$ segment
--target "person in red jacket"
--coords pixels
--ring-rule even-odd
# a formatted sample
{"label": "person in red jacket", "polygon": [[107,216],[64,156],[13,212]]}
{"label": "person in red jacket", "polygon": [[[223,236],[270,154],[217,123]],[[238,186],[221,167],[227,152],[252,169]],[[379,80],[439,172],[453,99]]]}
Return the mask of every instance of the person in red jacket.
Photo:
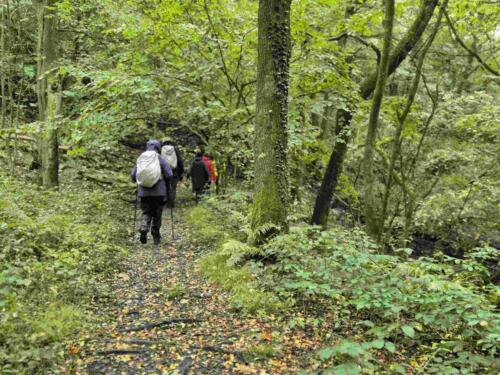
{"label": "person in red jacket", "polygon": [[217,173],[214,162],[211,161],[208,155],[204,154],[202,158],[202,159],[206,166],[209,172],[210,176],[210,183],[215,183],[217,179]]}

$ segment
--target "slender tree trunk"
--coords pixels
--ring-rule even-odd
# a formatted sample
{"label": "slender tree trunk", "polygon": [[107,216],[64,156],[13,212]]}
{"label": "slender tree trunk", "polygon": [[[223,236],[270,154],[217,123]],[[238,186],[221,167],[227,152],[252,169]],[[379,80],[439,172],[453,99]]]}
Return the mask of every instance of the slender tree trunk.
{"label": "slender tree trunk", "polygon": [[379,230],[378,225],[379,221],[377,215],[376,201],[374,192],[375,184],[373,170],[374,149],[377,135],[379,115],[383,99],[386,80],[388,72],[389,56],[392,40],[392,36],[394,17],[394,0],[385,0],[385,4],[384,39],[381,59],[378,71],[378,76],[369,118],[367,137],[365,145],[364,159],[362,168],[365,181],[365,189],[364,196],[365,212],[367,227],[369,234],[376,236]]}
{"label": "slender tree trunk", "polygon": [[[341,154],[346,152],[347,148],[337,142],[332,151],[327,169],[324,176],[321,188],[316,199],[315,207],[311,222],[326,227],[333,194],[338,184],[338,179],[343,167],[344,155]],[[415,20],[391,54],[389,60],[388,75],[392,74],[407,56],[420,39],[428,24],[432,16],[438,0],[422,0],[418,14]],[[377,70],[367,75],[360,85],[360,96],[365,99],[371,95],[375,87],[377,75]],[[352,109],[348,115],[342,114],[341,117],[349,119],[343,123],[344,128],[335,131],[346,134],[349,132],[350,122],[356,111]]]}
{"label": "slender tree trunk", "polygon": [[44,124],[40,132],[39,143],[39,158],[41,165],[41,171],[42,183],[45,188],[54,188],[58,186],[58,169],[59,165],[58,144],[58,119],[62,111],[62,99],[60,83],[57,73],[55,71],[57,58],[56,35],[56,13],[54,9],[55,0],[40,0],[38,3],[38,19],[39,33],[38,37],[37,92],[38,98],[39,118]]}
{"label": "slender tree trunk", "polygon": [[43,186],[47,188],[54,188],[58,186],[59,153],[58,152],[59,147],[58,136],[58,124],[62,111],[62,97],[60,84],[56,76],[50,75],[48,80],[46,118],[45,124],[45,128],[41,135],[41,156],[42,176]]}
{"label": "slender tree trunk", "polygon": [[382,205],[382,212],[380,218],[379,230],[377,234],[377,241],[380,242],[384,231],[389,199],[393,181],[393,171],[395,167],[397,157],[400,153],[401,143],[401,137],[406,119],[410,112],[416,95],[422,73],[422,70],[426,55],[432,44],[439,30],[443,14],[449,0],[444,0],[441,6],[437,20],[433,29],[421,52],[417,62],[415,75],[407,98],[405,107],[402,114],[398,116],[398,126],[394,137],[386,185]]}
{"label": "slender tree trunk", "polygon": [[287,159],[287,134],[289,62],[291,53],[290,14],[291,0],[259,0],[258,29],[258,58],[255,131],[255,142],[254,146],[255,158],[255,184],[254,199],[251,216],[251,223],[254,230],[265,224],[270,223],[277,225],[283,230],[287,230],[287,215],[289,200],[289,173]]}
{"label": "slender tree trunk", "polygon": [[[331,138],[331,134],[334,123],[335,115],[335,108],[331,105],[326,105],[323,111],[323,117],[320,124],[320,133],[319,138],[325,141]],[[324,97],[324,100],[327,101],[329,100],[329,96],[327,92]]]}
{"label": "slender tree trunk", "polygon": [[347,144],[349,137],[349,127],[345,125],[350,122],[352,113],[343,109],[339,109],[336,116],[335,139],[335,145],[331,156],[316,200],[311,223],[325,227],[328,221],[328,216],[331,204],[331,196],[338,183],[338,179],[342,171],[343,162],[347,149]]}

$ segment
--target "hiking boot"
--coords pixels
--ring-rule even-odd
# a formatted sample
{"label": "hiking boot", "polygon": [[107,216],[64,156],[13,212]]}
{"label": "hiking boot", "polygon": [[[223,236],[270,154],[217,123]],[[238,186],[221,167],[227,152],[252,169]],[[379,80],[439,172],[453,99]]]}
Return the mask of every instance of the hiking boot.
{"label": "hiking boot", "polygon": [[147,242],[147,232],[145,232],[141,231],[140,234],[140,241],[142,244],[146,244]]}
{"label": "hiking boot", "polygon": [[161,241],[161,236],[153,236],[154,245],[159,245]]}

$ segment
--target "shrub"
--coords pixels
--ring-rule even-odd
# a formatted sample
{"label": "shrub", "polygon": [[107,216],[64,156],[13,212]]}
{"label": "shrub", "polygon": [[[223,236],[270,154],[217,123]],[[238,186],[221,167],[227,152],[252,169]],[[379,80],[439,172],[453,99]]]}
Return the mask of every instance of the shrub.
{"label": "shrub", "polygon": [[[322,232],[316,227],[305,226],[300,228],[293,228],[289,234],[275,238],[265,246],[264,251],[278,257],[278,263],[268,268],[274,276],[275,288],[283,298],[313,302],[323,302],[339,315],[349,314],[351,320],[362,320],[364,328],[353,331],[353,336],[362,335],[367,343],[364,349],[383,350],[391,354],[398,348],[409,350],[416,345],[420,355],[431,355],[433,359],[427,365],[426,372],[438,372],[464,368],[484,371],[494,365],[500,338],[499,326],[500,316],[485,296],[477,292],[475,286],[467,282],[471,277],[464,278],[450,271],[450,265],[431,259],[409,259],[405,261],[396,256],[377,254],[375,245],[360,231],[349,232],[339,228]],[[339,349],[336,345],[332,350],[332,358],[338,358]]]}

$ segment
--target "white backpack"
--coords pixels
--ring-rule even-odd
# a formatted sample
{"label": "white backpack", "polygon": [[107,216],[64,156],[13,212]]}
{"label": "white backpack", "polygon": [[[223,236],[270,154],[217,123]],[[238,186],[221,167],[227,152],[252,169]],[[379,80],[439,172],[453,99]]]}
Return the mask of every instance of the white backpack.
{"label": "white backpack", "polygon": [[159,160],[159,156],[156,151],[146,151],[141,154],[137,160],[137,167],[136,180],[138,184],[143,187],[150,188],[154,186],[161,178],[161,169]]}
{"label": "white backpack", "polygon": [[164,145],[161,150],[161,154],[167,161],[169,165],[174,170],[177,166],[177,157],[176,155],[174,146],[170,145]]}

